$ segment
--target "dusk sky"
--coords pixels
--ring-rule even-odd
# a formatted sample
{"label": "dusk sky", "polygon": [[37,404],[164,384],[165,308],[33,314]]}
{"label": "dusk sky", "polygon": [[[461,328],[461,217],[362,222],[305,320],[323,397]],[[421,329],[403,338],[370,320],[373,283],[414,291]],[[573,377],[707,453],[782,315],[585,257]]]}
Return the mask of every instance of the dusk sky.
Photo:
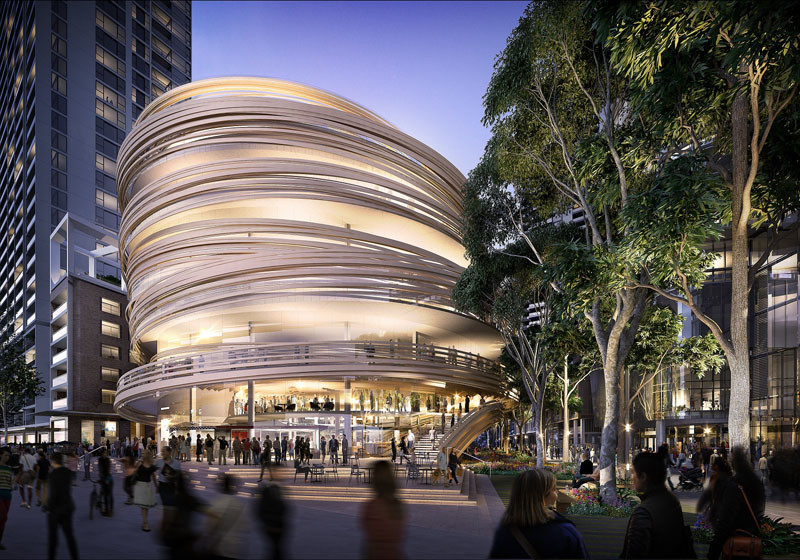
{"label": "dusk sky", "polygon": [[465,174],[478,162],[490,132],[481,125],[482,99],[492,72],[493,62],[522,13],[527,2],[193,2],[193,80],[226,75],[268,76],[300,82],[336,93],[370,109],[404,131],[437,150]]}

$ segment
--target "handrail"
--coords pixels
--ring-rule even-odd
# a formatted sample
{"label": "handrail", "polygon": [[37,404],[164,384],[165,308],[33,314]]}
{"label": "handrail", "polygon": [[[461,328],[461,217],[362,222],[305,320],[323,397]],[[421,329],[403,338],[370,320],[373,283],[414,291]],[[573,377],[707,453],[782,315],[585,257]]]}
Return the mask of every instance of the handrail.
{"label": "handrail", "polygon": [[461,453],[461,455],[465,455],[474,459],[478,461],[483,464],[485,464],[489,466],[489,475],[491,480],[492,472],[491,462],[487,462],[466,452],[464,449],[460,449],[454,448],[455,449]]}

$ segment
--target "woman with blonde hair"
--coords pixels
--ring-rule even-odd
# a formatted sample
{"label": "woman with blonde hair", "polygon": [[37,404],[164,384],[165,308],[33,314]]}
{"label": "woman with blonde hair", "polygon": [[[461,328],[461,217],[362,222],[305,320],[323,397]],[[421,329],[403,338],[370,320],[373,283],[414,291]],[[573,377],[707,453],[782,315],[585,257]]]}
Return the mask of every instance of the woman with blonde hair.
{"label": "woman with blonde hair", "polygon": [[141,508],[142,518],[142,531],[149,532],[150,528],[148,522],[148,510],[156,506],[155,493],[155,477],[153,476],[157,469],[154,464],[151,452],[149,450],[145,450],[142,455],[142,459],[137,465],[132,477],[134,481],[133,492],[133,504]]}
{"label": "woman with blonde hair", "polygon": [[494,537],[490,558],[589,558],[581,536],[572,522],[551,509],[557,500],[556,479],[552,471],[541,469],[532,469],[521,473],[513,483],[509,504]]}

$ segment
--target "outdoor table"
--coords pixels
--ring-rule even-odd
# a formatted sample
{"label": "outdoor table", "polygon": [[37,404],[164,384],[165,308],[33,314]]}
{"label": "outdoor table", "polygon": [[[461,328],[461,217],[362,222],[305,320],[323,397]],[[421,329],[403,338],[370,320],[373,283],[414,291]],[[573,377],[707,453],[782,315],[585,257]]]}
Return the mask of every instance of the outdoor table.
{"label": "outdoor table", "polygon": [[323,482],[324,474],[324,466],[317,464],[313,464],[315,465],[311,465],[311,482]]}
{"label": "outdoor table", "polygon": [[374,470],[374,466],[362,466],[364,467],[359,467],[365,474],[364,478],[364,482],[367,483],[371,482],[372,472]]}
{"label": "outdoor table", "polygon": [[418,471],[421,476],[423,484],[431,484],[431,479],[433,467],[429,466],[419,467]]}

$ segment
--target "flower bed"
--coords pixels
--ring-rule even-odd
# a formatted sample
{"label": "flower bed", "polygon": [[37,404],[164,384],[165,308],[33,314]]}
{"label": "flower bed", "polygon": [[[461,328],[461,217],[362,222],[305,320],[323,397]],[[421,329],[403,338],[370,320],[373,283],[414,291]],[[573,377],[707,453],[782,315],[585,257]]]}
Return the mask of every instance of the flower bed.
{"label": "flower bed", "polygon": [[[800,535],[792,530],[792,523],[783,523],[781,518],[773,518],[765,515],[760,517],[760,535],[763,545],[763,554],[768,555],[782,555],[796,553],[800,548]],[[697,543],[710,543],[714,537],[713,528],[705,515],[700,514],[692,527],[693,538]]]}
{"label": "flower bed", "polygon": [[634,508],[638,503],[638,498],[633,497],[626,489],[619,489],[616,497],[609,501],[604,501],[596,488],[581,488],[570,490],[570,495],[575,501],[570,506],[566,513],[576,515],[599,515],[613,517],[625,517],[630,516]]}

